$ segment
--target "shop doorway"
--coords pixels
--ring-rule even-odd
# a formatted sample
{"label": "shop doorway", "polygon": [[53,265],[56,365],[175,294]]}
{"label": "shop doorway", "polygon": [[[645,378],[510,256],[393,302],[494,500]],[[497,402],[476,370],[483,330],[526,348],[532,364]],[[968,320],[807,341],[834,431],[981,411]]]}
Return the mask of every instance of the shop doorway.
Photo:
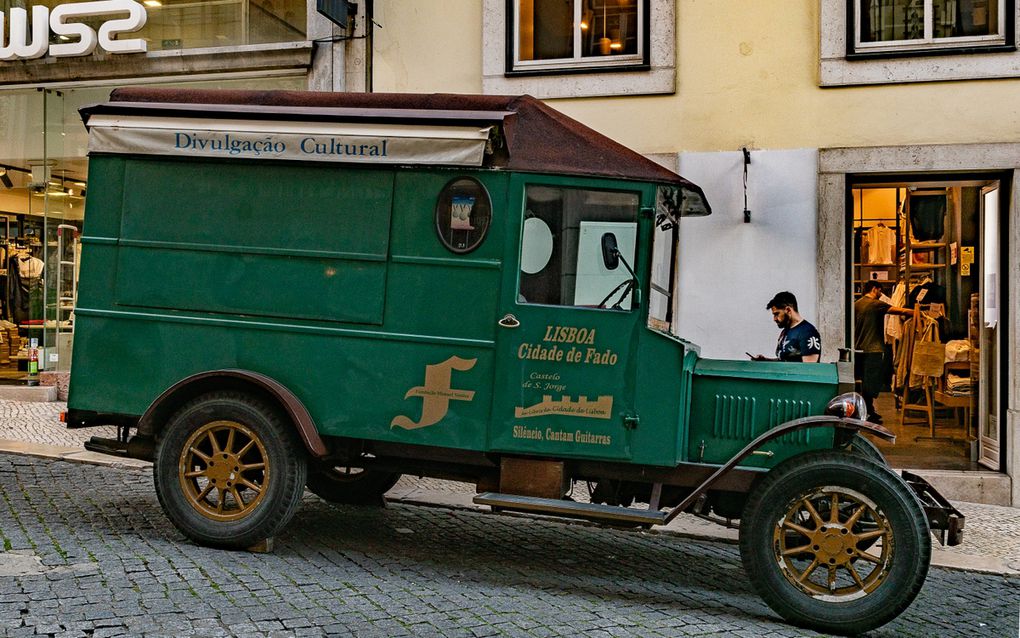
{"label": "shop doorway", "polygon": [[[849,273],[848,342],[856,347],[855,359],[881,360],[880,383],[870,382],[872,395],[878,389],[873,409],[897,436],[895,444],[883,444],[883,451],[894,466],[954,470],[1000,469],[1002,451],[1000,422],[1001,344],[1000,311],[1006,309],[1001,282],[1005,214],[1002,204],[1010,186],[1006,175],[931,176],[848,179],[849,235],[848,239]],[[858,338],[854,312],[863,313],[866,307],[855,303],[868,290],[878,286],[884,302],[910,312],[903,315],[887,314],[881,324],[880,347]]]}

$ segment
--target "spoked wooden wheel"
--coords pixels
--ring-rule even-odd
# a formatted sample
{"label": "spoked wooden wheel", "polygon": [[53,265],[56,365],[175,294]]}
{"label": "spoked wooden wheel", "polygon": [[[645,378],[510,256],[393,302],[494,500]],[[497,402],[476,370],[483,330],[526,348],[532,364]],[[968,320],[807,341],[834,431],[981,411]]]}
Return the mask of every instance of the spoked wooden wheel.
{"label": "spoked wooden wheel", "polygon": [[291,424],[282,418],[279,411],[255,397],[235,392],[217,392],[201,396],[184,405],[168,421],[159,439],[153,471],[157,495],[169,519],[188,537],[203,544],[219,547],[246,548],[273,536],[286,525],[298,508],[307,476],[306,454]]}
{"label": "spoked wooden wheel", "polygon": [[916,497],[904,481],[885,466],[855,454],[843,452],[815,452],[791,458],[770,471],[749,498],[740,523],[740,550],[745,569],[758,593],[770,607],[790,622],[825,633],[854,634],[865,632],[887,623],[908,607],[922,587],[929,566],[931,541],[926,518]]}
{"label": "spoked wooden wheel", "polygon": [[271,463],[264,444],[251,429],[236,421],[216,420],[199,427],[188,439],[181,454],[179,476],[184,495],[192,506],[204,516],[216,521],[229,521],[241,519],[261,503],[265,495],[265,484],[273,479]]}
{"label": "spoked wooden wheel", "polygon": [[889,574],[893,549],[893,534],[888,519],[878,511],[877,505],[865,496],[852,490],[836,487],[823,487],[793,502],[785,515],[775,526],[773,532],[773,549],[777,563],[788,582],[809,595],[828,600],[850,600],[871,593]]}

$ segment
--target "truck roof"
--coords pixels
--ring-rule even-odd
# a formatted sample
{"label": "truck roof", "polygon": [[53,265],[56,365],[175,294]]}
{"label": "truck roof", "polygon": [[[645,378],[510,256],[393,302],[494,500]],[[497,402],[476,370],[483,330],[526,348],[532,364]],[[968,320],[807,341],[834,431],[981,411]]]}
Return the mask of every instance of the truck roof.
{"label": "truck roof", "polygon": [[701,198],[704,207],[695,207],[705,214],[710,210],[701,188],[666,168],[552,108],[534,97],[448,94],[342,93],[319,92],[187,89],[136,87],[114,89],[109,102],[83,108],[80,113],[87,127],[92,115],[117,115],[298,121],[452,125],[482,125],[498,127],[503,145],[487,156],[487,166],[516,171],[594,176],[649,182],[677,186]]}

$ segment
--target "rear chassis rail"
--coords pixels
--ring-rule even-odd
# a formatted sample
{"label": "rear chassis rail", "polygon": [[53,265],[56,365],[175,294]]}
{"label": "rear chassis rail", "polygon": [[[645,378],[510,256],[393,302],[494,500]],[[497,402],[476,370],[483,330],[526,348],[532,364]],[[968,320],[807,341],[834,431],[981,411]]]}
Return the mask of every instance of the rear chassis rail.
{"label": "rear chassis rail", "polygon": [[902,478],[912,489],[920,501],[928,519],[930,528],[943,546],[955,546],[962,543],[965,520],[964,515],[960,512],[926,480],[917,475],[907,471],[902,471]]}

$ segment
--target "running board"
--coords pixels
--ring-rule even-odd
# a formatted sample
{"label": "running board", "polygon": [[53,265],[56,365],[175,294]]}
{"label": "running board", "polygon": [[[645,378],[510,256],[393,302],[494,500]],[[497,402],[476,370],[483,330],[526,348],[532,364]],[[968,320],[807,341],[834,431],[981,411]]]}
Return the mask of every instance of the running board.
{"label": "running board", "polygon": [[621,523],[647,525],[656,525],[665,523],[666,512],[632,509],[623,507],[516,495],[486,492],[474,497],[473,502],[480,505],[487,505],[495,509],[501,509],[611,523]]}

